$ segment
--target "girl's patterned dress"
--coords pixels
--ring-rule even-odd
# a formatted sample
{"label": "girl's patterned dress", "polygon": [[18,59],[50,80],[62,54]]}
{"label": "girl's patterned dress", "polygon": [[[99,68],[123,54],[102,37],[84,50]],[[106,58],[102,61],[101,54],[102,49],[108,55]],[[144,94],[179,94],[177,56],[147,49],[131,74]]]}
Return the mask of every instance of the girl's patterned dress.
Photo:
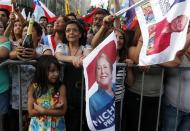
{"label": "girl's patterned dress", "polygon": [[[66,131],[65,121],[63,116],[59,117],[60,116],[52,116],[42,115],[44,116],[40,116],[32,117],[30,123],[29,127],[29,131]],[[49,109],[53,108],[59,101],[59,99],[60,93],[58,92],[54,93],[53,87],[52,87],[48,89],[47,93],[42,95],[36,99],[36,103],[44,108]],[[37,88],[37,84],[33,84],[34,88]]]}

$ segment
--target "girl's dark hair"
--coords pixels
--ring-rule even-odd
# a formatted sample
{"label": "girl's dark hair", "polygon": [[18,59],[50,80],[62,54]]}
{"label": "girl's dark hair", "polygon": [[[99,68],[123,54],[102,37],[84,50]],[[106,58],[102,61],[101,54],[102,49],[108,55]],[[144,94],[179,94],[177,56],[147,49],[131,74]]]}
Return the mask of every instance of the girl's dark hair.
{"label": "girl's dark hair", "polygon": [[[32,83],[36,83],[38,85],[37,88],[34,89],[33,97],[36,98],[37,98],[44,94],[48,91],[48,83],[49,85],[48,76],[49,69],[51,64],[54,64],[58,69],[60,72],[60,65],[58,61],[54,56],[50,55],[42,55],[38,60],[36,67],[36,69],[33,81]],[[54,91],[58,91],[60,87],[61,84],[59,80],[53,85],[54,87]]]}
{"label": "girl's dark hair", "polygon": [[87,38],[85,34],[85,30],[83,26],[81,25],[79,21],[75,20],[71,20],[67,22],[64,28],[63,38],[64,42],[64,43],[68,43],[67,39],[66,38],[66,28],[69,24],[73,24],[77,25],[78,28],[80,33],[81,33],[81,38],[79,40],[79,44],[81,45],[85,45],[86,43]]}

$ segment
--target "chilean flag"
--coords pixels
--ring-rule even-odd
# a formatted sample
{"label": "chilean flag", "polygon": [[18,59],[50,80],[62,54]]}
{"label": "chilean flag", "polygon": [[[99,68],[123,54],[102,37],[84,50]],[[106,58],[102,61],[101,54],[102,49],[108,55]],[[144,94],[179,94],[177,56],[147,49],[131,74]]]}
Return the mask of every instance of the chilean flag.
{"label": "chilean flag", "polygon": [[0,0],[0,8],[3,8],[9,10],[7,11],[12,11],[12,6],[11,2],[12,4],[11,0]]}
{"label": "chilean flag", "polygon": [[33,5],[32,3],[33,7],[34,13],[33,11],[35,18],[36,21],[40,21],[39,20],[41,16],[46,16],[48,18],[48,22],[52,22],[56,20],[56,18],[55,14],[54,14],[39,0],[33,0]]}
{"label": "chilean flag", "polygon": [[[125,15],[126,21],[127,29],[133,29],[137,26],[138,22],[135,11],[135,9],[130,9],[132,10],[127,11],[126,16]],[[129,7],[133,5],[135,3],[131,0],[129,0]]]}
{"label": "chilean flag", "polygon": [[94,9],[93,11],[88,14],[84,16],[82,16],[82,20],[86,23],[92,24],[93,22],[93,17],[94,15],[97,11],[97,9]]}

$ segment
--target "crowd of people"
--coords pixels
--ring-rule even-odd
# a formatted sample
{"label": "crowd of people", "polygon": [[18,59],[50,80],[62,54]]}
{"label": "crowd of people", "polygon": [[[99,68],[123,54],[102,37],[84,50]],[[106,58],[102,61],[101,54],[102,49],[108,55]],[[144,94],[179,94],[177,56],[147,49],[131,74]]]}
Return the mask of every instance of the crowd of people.
{"label": "crowd of people", "polygon": [[[0,130],[5,131],[19,131],[19,97],[21,94],[22,100],[22,112],[23,130],[37,131],[44,130],[79,131],[82,124],[82,131],[89,131],[85,115],[85,105],[84,88],[82,88],[82,60],[108,36],[114,30],[117,40],[117,55],[116,59],[117,63],[126,63],[127,67],[116,67],[116,83],[114,84],[110,81],[103,81],[99,80],[98,75],[104,68],[101,61],[106,60],[103,64],[107,65],[107,71],[110,78],[112,70],[108,59],[105,54],[101,54],[96,66],[97,82],[99,85],[99,90],[91,97],[96,97],[102,93],[106,94],[101,101],[107,101],[111,99],[115,99],[115,130],[132,131],[137,131],[139,127],[141,131],[156,131],[158,114],[160,115],[159,130],[162,131],[189,131],[190,129],[190,113],[189,88],[189,68],[182,69],[178,68],[181,65],[188,65],[190,61],[190,28],[188,31],[185,48],[176,54],[175,60],[157,65],[157,69],[149,66],[133,66],[138,65],[139,55],[142,45],[142,38],[139,24],[132,30],[122,30],[120,19],[112,15],[105,9],[98,8],[96,12],[93,16],[93,22],[89,25],[79,17],[72,13],[71,14],[58,16],[55,22],[49,22],[46,16],[40,17],[39,22],[34,22],[32,32],[33,48],[27,48],[23,47],[23,41],[26,36],[29,23],[25,20],[18,9],[14,9],[12,13],[4,9],[0,9],[0,60],[3,61],[8,59],[17,60],[27,60],[36,59],[37,63],[33,65],[23,64],[19,66],[14,64],[0,67]],[[101,108],[101,105],[96,105],[100,99],[90,100],[93,105],[92,114]],[[163,96],[161,107],[161,113],[159,114],[159,106],[160,96]],[[162,75],[162,67],[170,67],[165,70],[164,81]],[[113,88],[104,87],[104,82],[107,82]],[[140,108],[141,99],[143,99],[141,114]],[[63,68],[60,64],[60,62],[66,63]],[[20,83],[18,76],[20,72],[21,78]],[[144,87],[142,91],[142,81],[144,81]],[[145,74],[144,80],[141,77]],[[20,85],[22,90],[20,95]],[[139,122],[139,114],[141,115],[140,120]],[[164,89],[161,89],[163,83]]]}

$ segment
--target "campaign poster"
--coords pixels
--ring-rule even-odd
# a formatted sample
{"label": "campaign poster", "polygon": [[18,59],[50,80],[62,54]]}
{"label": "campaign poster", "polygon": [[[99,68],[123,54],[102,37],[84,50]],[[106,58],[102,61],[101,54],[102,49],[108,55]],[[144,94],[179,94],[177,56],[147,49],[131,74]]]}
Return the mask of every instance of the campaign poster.
{"label": "campaign poster", "polygon": [[189,14],[190,4],[190,0],[149,0],[142,5],[136,8],[136,13],[140,26],[143,39],[143,45],[140,54],[139,61],[139,65],[149,65],[158,64],[174,60],[175,57],[177,52],[178,51],[184,48],[186,40],[187,31],[189,22],[190,12]]}
{"label": "campaign poster", "polygon": [[115,88],[116,66],[116,56],[117,52],[116,49],[116,45],[117,41],[114,32],[113,32],[88,55],[83,61],[84,74],[85,78],[86,94],[86,112],[87,122],[90,130],[95,131],[115,131],[115,92],[114,94]]}

